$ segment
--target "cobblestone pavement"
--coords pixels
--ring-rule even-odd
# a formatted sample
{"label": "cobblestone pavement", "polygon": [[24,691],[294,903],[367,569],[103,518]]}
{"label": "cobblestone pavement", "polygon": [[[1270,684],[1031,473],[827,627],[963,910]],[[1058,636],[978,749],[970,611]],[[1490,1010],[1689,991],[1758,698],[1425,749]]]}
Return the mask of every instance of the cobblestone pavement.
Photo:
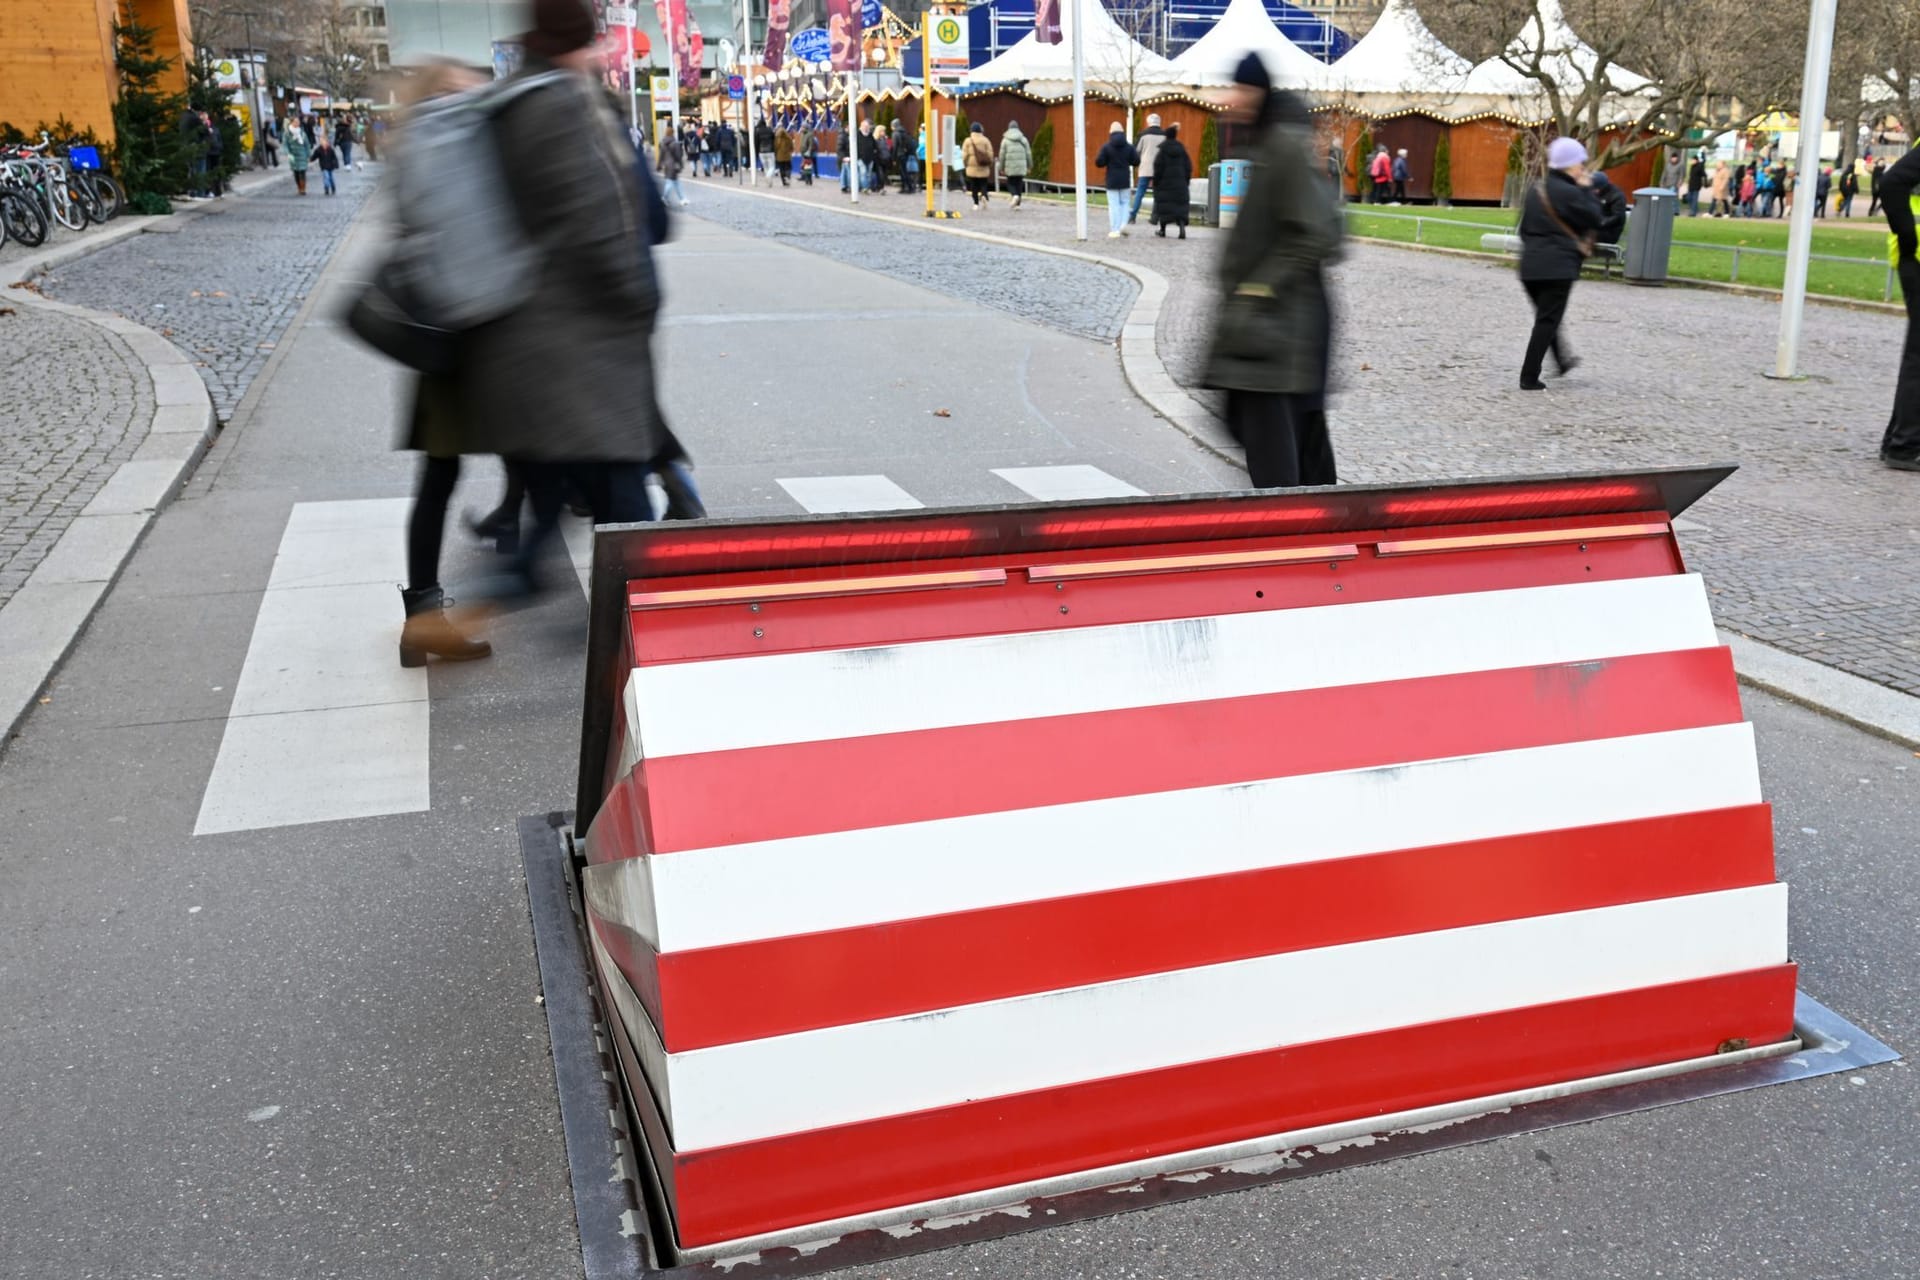
{"label": "cobblestone pavement", "polygon": [[213,212],[179,223],[175,234],[141,234],[59,267],[40,280],[45,293],[59,300],[121,315],[151,327],[173,341],[195,364],[207,384],[220,421],[228,421],[367,196],[374,190],[378,166],[357,172],[341,172],[338,197],[321,196],[318,170],[311,172],[307,197],[297,197],[290,176],[242,197],[227,197]]}
{"label": "cobblestone pavement", "polygon": [[[1043,257],[951,237],[930,238],[915,230],[892,230],[864,221],[855,233],[844,218],[744,196],[717,181],[684,181],[694,205],[688,212],[742,232],[777,239],[836,260],[882,272],[905,281],[1008,312],[1054,328],[1103,340],[1117,339],[1139,286],[1126,274],[1054,257]],[[896,194],[862,201],[861,207],[908,204]],[[828,189],[841,199],[830,182],[811,189],[825,203]]]}
{"label": "cobblestone pavement", "polygon": [[[1920,690],[1920,476],[1885,470],[1876,461],[1905,322],[1899,316],[1820,305],[1808,307],[1800,384],[1780,384],[1760,376],[1773,362],[1778,303],[1715,291],[1584,282],[1573,294],[1567,333],[1586,363],[1546,393],[1520,393],[1514,383],[1531,315],[1510,267],[1492,262],[1356,243],[1334,272],[1337,313],[1333,422],[1343,479],[1364,481],[1731,461],[1742,469],[1694,510],[1681,538],[1691,564],[1708,576],[1720,624],[1772,645],[1912,694]],[[1195,227],[1187,241],[1157,239],[1144,224],[1120,241],[1104,239],[1104,209],[1097,194],[1091,202],[1089,242],[1072,240],[1072,206],[1031,200],[1018,211],[997,200],[983,213],[965,209],[964,228],[1101,254],[1150,266],[1170,280],[1156,338],[1174,378],[1190,384],[1204,345],[1214,299],[1210,273],[1220,233]],[[919,220],[918,205],[890,195],[861,203],[862,210]],[[878,255],[883,247],[843,229],[845,252]],[[1058,258],[1033,258],[1055,270],[1096,271]],[[817,204],[844,205],[837,191],[805,196]]]}
{"label": "cobblestone pavement", "polygon": [[145,368],[115,336],[81,319],[24,304],[0,303],[0,428],[0,608],[7,603],[77,515],[112,474],[137,448],[153,415],[152,389]]}

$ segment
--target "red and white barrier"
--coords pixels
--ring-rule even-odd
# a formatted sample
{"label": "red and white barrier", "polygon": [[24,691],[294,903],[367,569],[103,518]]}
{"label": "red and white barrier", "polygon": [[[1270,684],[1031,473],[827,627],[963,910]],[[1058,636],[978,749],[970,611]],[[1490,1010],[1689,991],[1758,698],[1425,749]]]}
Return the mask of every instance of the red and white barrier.
{"label": "red and white barrier", "polygon": [[[913,562],[788,567],[763,547],[730,571],[637,577],[584,887],[597,966],[618,1015],[680,1245],[705,1246],[1325,1124],[1694,1058],[1790,1034],[1795,979],[1752,740],[1699,577],[1683,572],[1664,511],[1630,504],[1515,521],[1447,519],[1319,534],[1269,495],[1225,539],[1062,547],[1027,512],[1026,545],[979,555],[965,516],[920,516]],[[1109,530],[1154,512],[1152,501],[1107,507],[1085,527]]]}

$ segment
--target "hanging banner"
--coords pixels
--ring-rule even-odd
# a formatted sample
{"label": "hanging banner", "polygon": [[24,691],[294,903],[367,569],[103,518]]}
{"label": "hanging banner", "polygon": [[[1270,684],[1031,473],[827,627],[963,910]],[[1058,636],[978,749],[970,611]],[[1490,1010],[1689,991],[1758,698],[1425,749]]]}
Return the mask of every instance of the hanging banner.
{"label": "hanging banner", "polygon": [[762,57],[762,63],[770,71],[778,72],[783,66],[790,20],[791,0],[770,0]]}
{"label": "hanging banner", "polygon": [[1063,41],[1060,0],[1036,0],[1035,19],[1035,37],[1037,42],[1045,44],[1056,45]]}
{"label": "hanging banner", "polygon": [[689,89],[697,88],[701,77],[704,52],[704,39],[697,25],[689,15],[688,22],[689,29],[687,59],[682,68],[682,84]]}
{"label": "hanging banner", "polygon": [[839,72],[860,70],[861,62],[861,36],[863,29],[863,7],[860,0],[828,0],[827,6],[832,70]]}

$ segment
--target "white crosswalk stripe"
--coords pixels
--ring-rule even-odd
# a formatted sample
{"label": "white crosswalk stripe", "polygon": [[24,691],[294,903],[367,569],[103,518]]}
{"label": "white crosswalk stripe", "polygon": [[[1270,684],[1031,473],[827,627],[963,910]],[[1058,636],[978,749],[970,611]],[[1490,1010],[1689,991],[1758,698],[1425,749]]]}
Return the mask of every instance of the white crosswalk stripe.
{"label": "white crosswalk stripe", "polygon": [[427,810],[430,806],[428,681],[424,669],[402,669],[395,656],[400,606],[395,585],[405,577],[404,526],[410,503],[403,499],[296,504],[288,517],[195,826],[196,835]]}
{"label": "white crosswalk stripe", "polygon": [[843,513],[923,508],[924,504],[883,474],[779,478],[776,482],[810,513]]}
{"label": "white crosswalk stripe", "polygon": [[1143,495],[1144,491],[1092,465],[1076,464],[1072,465],[993,469],[993,474],[1013,485],[1034,499],[1042,501],[1058,501],[1135,496]]}

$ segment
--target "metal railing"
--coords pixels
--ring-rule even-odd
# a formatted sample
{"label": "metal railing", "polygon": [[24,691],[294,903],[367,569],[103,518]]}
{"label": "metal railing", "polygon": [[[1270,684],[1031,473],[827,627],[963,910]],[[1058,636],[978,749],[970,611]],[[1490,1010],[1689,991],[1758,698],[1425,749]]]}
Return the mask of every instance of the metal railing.
{"label": "metal railing", "polygon": [[[1511,235],[1515,231],[1512,226],[1400,213],[1388,213],[1364,206],[1347,206],[1346,213],[1352,217],[1381,218],[1415,223],[1413,244],[1425,244],[1425,225],[1465,228],[1476,232]],[[1739,272],[1742,255],[1784,258],[1788,256],[1785,250],[1681,240],[1674,240],[1671,247],[1678,249],[1724,252],[1731,255],[1728,283],[1739,283]],[[1871,266],[1883,270],[1882,300],[1891,302],[1897,278],[1893,265],[1882,258],[1866,258],[1815,253],[1810,255],[1810,261],[1857,266]],[[1670,272],[1680,278],[1717,281],[1719,277],[1685,276]]]}

